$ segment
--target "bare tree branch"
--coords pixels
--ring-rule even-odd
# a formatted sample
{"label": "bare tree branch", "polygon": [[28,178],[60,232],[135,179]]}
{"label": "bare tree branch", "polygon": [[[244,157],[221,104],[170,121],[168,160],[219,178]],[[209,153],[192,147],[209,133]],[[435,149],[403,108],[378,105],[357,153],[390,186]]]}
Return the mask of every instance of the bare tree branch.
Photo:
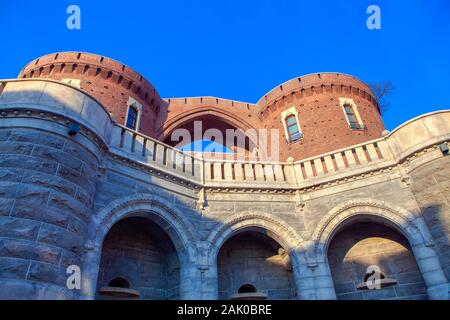
{"label": "bare tree branch", "polygon": [[386,112],[389,108],[391,103],[387,100],[387,96],[391,95],[394,90],[394,88],[393,84],[389,81],[384,81],[382,82],[374,83],[369,85],[379,105],[381,113],[382,113]]}

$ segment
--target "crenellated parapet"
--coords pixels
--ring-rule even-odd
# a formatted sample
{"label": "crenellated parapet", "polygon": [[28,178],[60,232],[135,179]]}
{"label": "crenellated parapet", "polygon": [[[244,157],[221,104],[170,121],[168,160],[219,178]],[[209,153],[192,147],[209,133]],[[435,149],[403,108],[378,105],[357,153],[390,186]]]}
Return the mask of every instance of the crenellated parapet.
{"label": "crenellated parapet", "polygon": [[[279,146],[277,158],[283,161],[292,158],[299,160],[382,137],[385,130],[381,117],[379,106],[369,86],[355,77],[346,74],[326,72],[307,75],[292,79],[276,87],[266,94],[256,103],[249,103],[207,96],[198,97],[161,99],[159,94],[149,81],[126,65],[104,56],[79,52],[63,52],[43,56],[29,63],[20,73],[18,78],[47,78],[64,82],[81,89],[93,96],[113,115],[116,122],[146,135],[172,145],[171,134],[177,129],[193,130],[193,121],[203,122],[203,131],[214,128],[224,132],[228,129],[278,130],[278,135],[273,138]],[[255,148],[250,140],[246,145],[236,148],[236,152],[251,158]],[[295,116],[296,128],[293,133],[288,133],[288,116]]]}
{"label": "crenellated parapet", "polygon": [[141,75],[126,65],[112,59],[98,55],[80,52],[63,52],[43,56],[29,63],[19,74],[19,78],[47,78],[62,81],[84,90],[101,102],[114,116],[117,122],[124,124],[130,104],[130,97],[135,100],[142,106],[140,130],[148,135],[153,136],[154,132],[154,122],[161,104],[161,98],[152,84]]}

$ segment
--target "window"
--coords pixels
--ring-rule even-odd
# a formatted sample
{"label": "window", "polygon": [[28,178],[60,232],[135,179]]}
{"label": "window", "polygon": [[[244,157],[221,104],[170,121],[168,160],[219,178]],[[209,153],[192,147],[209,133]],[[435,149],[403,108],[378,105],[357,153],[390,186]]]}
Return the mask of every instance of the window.
{"label": "window", "polygon": [[125,126],[130,129],[138,131],[140,127],[141,116],[142,112],[142,105],[138,101],[131,97],[129,97],[128,104],[127,103],[128,109],[128,113],[127,111]]}
{"label": "window", "polygon": [[344,107],[345,112],[351,128],[354,129],[359,129],[360,126],[354,112],[353,107],[349,104],[345,104]]}
{"label": "window", "polygon": [[295,115],[289,115],[286,119],[286,127],[288,132],[289,138],[289,142],[294,142],[301,139],[301,134],[298,125],[297,120]]}
{"label": "window", "polygon": [[288,109],[281,113],[281,118],[285,132],[286,139],[288,143],[292,143],[301,140],[303,137],[300,126],[298,118],[298,113],[295,107],[292,107]]}
{"label": "window", "polygon": [[344,98],[340,98],[340,103],[346,116],[346,118],[348,122],[349,127],[353,130],[365,130],[366,126],[364,125],[360,116],[356,105],[352,99]]}
{"label": "window", "polygon": [[128,110],[128,114],[126,123],[126,127],[131,129],[136,130],[137,125],[138,111],[135,107],[131,106],[130,106]]}

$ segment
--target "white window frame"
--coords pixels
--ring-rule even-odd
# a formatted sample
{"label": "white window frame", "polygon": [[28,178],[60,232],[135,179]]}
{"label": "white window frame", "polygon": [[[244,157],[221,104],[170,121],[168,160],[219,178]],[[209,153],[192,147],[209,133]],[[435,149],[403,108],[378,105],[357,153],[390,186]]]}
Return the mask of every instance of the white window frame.
{"label": "white window frame", "polygon": [[128,117],[129,113],[130,107],[134,107],[137,110],[136,128],[134,129],[129,128],[129,129],[137,131],[141,130],[140,129],[141,120],[142,110],[142,104],[138,102],[138,101],[131,97],[130,96],[127,105],[127,111],[125,119],[124,126],[128,128],[127,126]]}
{"label": "white window frame", "polygon": [[[358,110],[358,108],[356,104],[353,99],[349,98],[339,98],[340,104],[343,112],[348,124],[350,129],[353,130],[364,130],[365,128],[364,124]],[[345,105],[350,105],[352,108],[359,126],[362,128],[352,128],[351,125],[350,121],[348,117],[345,109]]]}
{"label": "white window frame", "polygon": [[[281,113],[281,119],[282,123],[285,133],[286,140],[289,144],[298,142],[299,141],[303,140],[303,135],[299,120],[298,113],[298,112],[295,107],[291,107]],[[286,123],[286,119],[293,114],[295,117],[301,138],[295,141],[290,142],[290,136]]]}

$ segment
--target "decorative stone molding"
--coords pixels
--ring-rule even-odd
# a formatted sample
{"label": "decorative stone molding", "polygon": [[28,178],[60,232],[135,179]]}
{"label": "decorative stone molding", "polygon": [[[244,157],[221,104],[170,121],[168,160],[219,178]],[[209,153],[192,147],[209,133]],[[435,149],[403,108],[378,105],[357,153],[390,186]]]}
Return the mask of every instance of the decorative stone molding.
{"label": "decorative stone molding", "polygon": [[296,192],[297,196],[296,208],[298,212],[303,212],[305,208],[306,204],[303,198],[302,192],[300,190]]}
{"label": "decorative stone molding", "polygon": [[[207,264],[215,260],[220,249],[227,239],[247,229],[256,228],[264,230],[269,232],[269,236],[279,243],[288,253],[301,250],[303,240],[293,228],[283,221],[271,214],[260,212],[247,211],[245,212],[240,212],[232,215],[223,220],[216,229],[212,231],[207,241],[208,246],[207,251]],[[291,262],[295,263],[294,258]]]}
{"label": "decorative stone molding", "polygon": [[111,161],[114,161],[138,170],[141,170],[147,172],[153,176],[176,184],[190,188],[196,189],[196,190],[201,188],[201,185],[192,180],[185,177],[178,177],[163,171],[157,169],[153,166],[148,165],[130,158],[122,156],[117,154],[112,151],[108,156]]}
{"label": "decorative stone molding", "polygon": [[[69,129],[70,125],[73,121],[72,119],[64,115],[48,111],[43,112],[42,110],[36,109],[31,105],[26,108],[19,108],[12,106],[6,105],[6,107],[2,106],[0,114],[1,118],[16,118],[20,117],[22,118],[39,119],[53,122],[61,125],[67,127],[67,131]],[[82,124],[80,124],[80,133],[87,137],[96,144],[97,147],[104,152],[108,152],[108,145],[100,138],[98,134]]]}
{"label": "decorative stone molding", "polygon": [[100,211],[97,215],[93,217],[89,230],[89,234],[90,240],[96,250],[101,250],[103,239],[112,226],[118,221],[126,217],[135,216],[142,213],[152,215],[158,218],[159,222],[163,221],[166,225],[162,226],[168,234],[180,254],[184,256],[191,261],[195,261],[197,256],[197,251],[196,244],[198,240],[192,224],[185,218],[185,214],[173,204],[173,200],[159,196],[147,194],[138,194],[131,196],[116,200]]}
{"label": "decorative stone molding", "polygon": [[206,193],[204,188],[202,188],[199,190],[198,197],[199,198],[197,204],[198,209],[202,211],[206,208],[207,204],[207,202]]}
{"label": "decorative stone molding", "polygon": [[142,104],[137,101],[137,100],[130,96],[127,103],[127,108],[124,125],[126,126],[126,123],[128,119],[130,108],[131,107],[135,108],[137,112],[136,119],[136,128],[133,130],[140,131],[141,125],[142,111],[143,107]]}
{"label": "decorative stone molding", "polygon": [[351,126],[351,124],[346,113],[345,109],[345,105],[350,105],[352,108],[359,125],[363,125],[363,122],[358,110],[358,108],[356,104],[353,99],[341,97],[340,99],[339,97],[339,102],[341,107],[349,126]]}
{"label": "decorative stone molding", "polygon": [[[290,141],[290,136],[286,123],[287,116],[288,117],[292,115],[295,117],[296,121],[300,134],[301,136],[302,134],[302,132],[298,115],[298,110],[297,112],[296,107],[292,107],[286,110],[281,113],[281,119],[282,125],[284,129],[285,136],[287,143],[294,143]],[[295,140],[297,141],[301,140],[302,138],[299,139],[299,140]]]}
{"label": "decorative stone molding", "polygon": [[409,240],[411,246],[422,244],[428,244],[432,242],[431,237],[421,217],[417,217],[408,211],[398,207],[393,206],[383,201],[371,199],[355,199],[342,204],[332,210],[321,219],[314,231],[312,239],[315,243],[315,248],[316,254],[326,255],[327,248],[334,233],[341,224],[348,219],[360,216],[373,216],[379,218],[383,221],[391,223]]}

